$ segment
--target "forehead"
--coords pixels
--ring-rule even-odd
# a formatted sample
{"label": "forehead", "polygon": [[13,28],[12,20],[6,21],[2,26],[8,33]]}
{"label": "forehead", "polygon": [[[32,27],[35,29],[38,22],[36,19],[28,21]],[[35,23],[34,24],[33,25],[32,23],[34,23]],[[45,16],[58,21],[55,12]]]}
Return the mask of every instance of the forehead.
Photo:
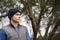
{"label": "forehead", "polygon": [[15,14],[22,14],[20,12],[16,12]]}

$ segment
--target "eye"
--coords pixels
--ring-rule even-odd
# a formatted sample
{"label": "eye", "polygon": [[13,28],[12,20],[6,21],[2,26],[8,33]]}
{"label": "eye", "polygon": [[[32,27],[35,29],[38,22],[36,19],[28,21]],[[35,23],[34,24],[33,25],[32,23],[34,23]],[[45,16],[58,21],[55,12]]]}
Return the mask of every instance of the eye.
{"label": "eye", "polygon": [[15,14],[18,15],[20,14]]}

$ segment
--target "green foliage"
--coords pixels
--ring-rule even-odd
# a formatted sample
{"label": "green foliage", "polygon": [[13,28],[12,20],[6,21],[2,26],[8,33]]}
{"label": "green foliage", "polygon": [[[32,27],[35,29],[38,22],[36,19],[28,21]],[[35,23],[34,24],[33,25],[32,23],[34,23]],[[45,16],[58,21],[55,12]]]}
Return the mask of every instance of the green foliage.
{"label": "green foliage", "polygon": [[40,36],[36,39],[39,40],[43,40],[43,37]]}
{"label": "green foliage", "polygon": [[21,11],[23,14],[27,14],[26,6],[25,8],[24,6],[21,10]]}
{"label": "green foliage", "polygon": [[55,36],[53,38],[53,40],[60,40],[60,33],[59,33],[55,34]]}
{"label": "green foliage", "polygon": [[13,7],[14,6],[16,2],[13,0],[2,0],[3,4],[1,4],[7,7]]}
{"label": "green foliage", "polygon": [[37,6],[36,3],[38,3],[38,0],[31,0],[30,2],[31,6]]}

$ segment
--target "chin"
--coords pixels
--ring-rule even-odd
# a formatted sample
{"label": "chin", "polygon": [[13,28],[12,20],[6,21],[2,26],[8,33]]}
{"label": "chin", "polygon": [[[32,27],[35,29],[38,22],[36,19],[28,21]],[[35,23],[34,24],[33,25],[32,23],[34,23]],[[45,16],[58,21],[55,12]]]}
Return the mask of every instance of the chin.
{"label": "chin", "polygon": [[17,22],[19,22],[18,20]]}
{"label": "chin", "polygon": [[20,22],[15,22],[18,23]]}
{"label": "chin", "polygon": [[14,21],[17,23],[19,23],[19,21]]}

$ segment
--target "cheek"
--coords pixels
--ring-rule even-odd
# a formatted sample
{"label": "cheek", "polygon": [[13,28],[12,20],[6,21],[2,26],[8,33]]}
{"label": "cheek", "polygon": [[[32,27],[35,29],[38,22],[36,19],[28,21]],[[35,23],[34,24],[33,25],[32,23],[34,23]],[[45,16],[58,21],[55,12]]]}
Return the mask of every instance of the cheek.
{"label": "cheek", "polygon": [[20,20],[20,18],[21,17],[17,16],[13,19],[18,20]]}
{"label": "cheek", "polygon": [[13,16],[13,20],[17,20],[16,21],[18,20],[19,21],[21,17],[19,16]]}
{"label": "cheek", "polygon": [[18,18],[15,16],[13,16],[12,19],[15,20]]}
{"label": "cheek", "polygon": [[19,18],[17,17],[13,18],[16,20]]}
{"label": "cheek", "polygon": [[15,16],[13,19],[14,20],[16,20]]}

